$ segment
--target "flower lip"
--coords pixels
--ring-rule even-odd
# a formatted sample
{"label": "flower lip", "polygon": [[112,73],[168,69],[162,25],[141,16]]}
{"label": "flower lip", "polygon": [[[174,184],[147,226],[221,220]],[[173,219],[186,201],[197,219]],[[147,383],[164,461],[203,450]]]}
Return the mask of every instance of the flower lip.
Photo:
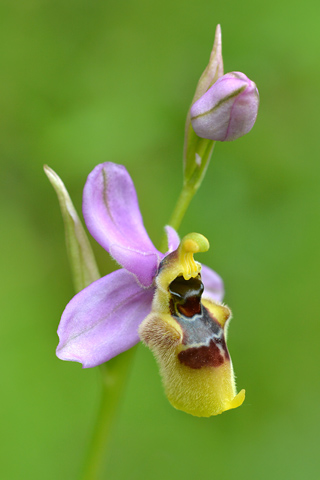
{"label": "flower lip", "polygon": [[193,233],[183,238],[177,250],[166,257],[156,278],[155,291],[150,314],[144,319],[139,328],[140,339],[151,349],[159,365],[164,387],[168,398],[174,407],[197,416],[207,416],[216,415],[241,404],[244,399],[244,392],[237,396],[232,365],[224,334],[227,322],[231,316],[231,312],[227,306],[201,297],[204,291],[200,272],[201,266],[193,260],[193,253],[207,250],[209,246],[208,241],[201,235]]}

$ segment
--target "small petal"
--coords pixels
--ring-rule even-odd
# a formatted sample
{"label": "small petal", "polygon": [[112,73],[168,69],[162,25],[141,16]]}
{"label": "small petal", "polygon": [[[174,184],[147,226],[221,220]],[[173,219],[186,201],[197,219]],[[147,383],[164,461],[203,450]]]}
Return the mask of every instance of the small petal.
{"label": "small petal", "polygon": [[134,185],[130,176],[124,166],[108,162],[97,166],[89,175],[84,189],[83,200],[83,213],[88,230],[101,246],[111,253],[111,245],[115,260],[137,276],[139,282],[145,286],[149,286],[151,282],[161,256],[152,243],[144,227],[142,218]]}
{"label": "small petal", "polygon": [[199,137],[213,140],[224,141],[232,141],[248,133],[252,128],[255,122],[257,115],[259,103],[259,96],[257,88],[254,82],[253,82],[241,72],[231,72],[219,78],[205,94],[200,99],[195,102],[191,108],[191,120],[194,130]]}
{"label": "small petal", "polygon": [[144,290],[138,284],[133,276],[124,270],[120,269],[98,280],[76,295],[69,303],[63,313],[58,330],[60,341],[57,350],[57,356],[63,360],[76,361],[82,363],[84,368],[93,367],[103,363],[138,343],[139,339],[137,331],[139,325],[150,312],[153,293],[153,289]]}
{"label": "small petal", "polygon": [[224,284],[222,278],[214,271],[210,268],[202,264],[201,275],[202,280],[204,287],[203,298],[212,300],[216,302],[222,302],[224,295]]}
{"label": "small petal", "polygon": [[168,225],[168,226],[165,227],[165,230],[167,235],[168,243],[168,253],[169,253],[177,249],[179,245],[180,241],[179,235],[178,234],[174,228]]}

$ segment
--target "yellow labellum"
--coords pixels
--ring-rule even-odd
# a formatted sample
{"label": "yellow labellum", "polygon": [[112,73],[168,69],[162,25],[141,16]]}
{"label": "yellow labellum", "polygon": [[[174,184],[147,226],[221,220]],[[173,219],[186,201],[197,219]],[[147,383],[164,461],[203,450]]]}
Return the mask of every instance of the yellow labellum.
{"label": "yellow labellum", "polygon": [[158,363],[167,397],[174,407],[196,416],[212,416],[240,406],[246,397],[243,389],[237,395],[232,364],[226,344],[226,327],[231,317],[231,312],[228,307],[208,300],[201,301],[203,286],[200,275],[201,265],[193,260],[193,254],[208,250],[209,244],[206,238],[199,234],[193,233],[184,237],[178,249],[167,256],[163,261],[156,279],[156,289],[151,312],[142,323],[139,330],[140,337],[153,352]]}

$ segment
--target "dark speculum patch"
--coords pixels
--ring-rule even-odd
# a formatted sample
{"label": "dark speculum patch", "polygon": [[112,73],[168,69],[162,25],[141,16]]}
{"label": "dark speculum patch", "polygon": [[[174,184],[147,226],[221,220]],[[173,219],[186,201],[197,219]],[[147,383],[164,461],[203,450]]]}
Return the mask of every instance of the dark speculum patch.
{"label": "dark speculum patch", "polygon": [[222,339],[219,345],[212,338],[208,346],[192,347],[182,351],[178,355],[179,361],[183,364],[193,369],[200,369],[203,367],[218,367],[222,365],[229,357],[226,345],[224,339]]}
{"label": "dark speculum patch", "polygon": [[190,278],[189,280],[185,280],[183,276],[177,277],[169,286],[169,291],[171,295],[172,302],[171,303],[171,307],[174,307],[172,314],[179,313],[186,317],[192,317],[196,314],[201,314],[201,297],[204,288],[201,279],[199,275],[195,278]]}
{"label": "dark speculum patch", "polygon": [[189,297],[185,302],[183,305],[177,305],[177,308],[180,314],[186,317],[192,317],[197,314],[201,314],[201,304],[196,296],[192,297]]}
{"label": "dark speculum patch", "polygon": [[201,298],[204,288],[199,274],[197,277],[186,280],[181,276],[176,278],[169,286],[169,291],[171,295],[170,306],[170,311],[172,315],[182,328],[183,334],[182,344],[187,348],[178,354],[179,361],[193,369],[199,369],[205,366],[210,366],[219,367],[225,360],[230,359],[225,340],[223,329],[217,320],[207,308],[202,305]]}

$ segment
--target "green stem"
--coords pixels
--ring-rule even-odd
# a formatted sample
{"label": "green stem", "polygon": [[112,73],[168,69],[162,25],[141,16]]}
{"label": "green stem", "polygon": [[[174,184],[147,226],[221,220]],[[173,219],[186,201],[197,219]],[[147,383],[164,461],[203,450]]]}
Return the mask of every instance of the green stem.
{"label": "green stem", "polygon": [[[197,191],[204,177],[210,161],[215,142],[201,138],[203,141],[201,145],[201,150],[202,161],[200,165],[195,167],[190,177],[186,179],[179,197],[169,222],[169,225],[178,230],[185,214],[193,197]],[[164,234],[160,246],[160,251],[164,251],[167,250],[167,239]]]}
{"label": "green stem", "polygon": [[[190,186],[189,184],[184,185],[177,202],[169,222],[169,225],[173,227],[177,231],[179,227],[187,210],[192,199],[197,190],[194,186]],[[160,251],[165,251],[167,246],[167,239],[165,235],[162,239],[160,247]]]}
{"label": "green stem", "polygon": [[101,365],[102,388],[100,405],[94,429],[81,480],[96,480],[100,479],[104,470],[107,456],[107,449],[109,445],[113,425],[128,375],[132,360],[136,347],[135,347],[115,357],[106,363]]}
{"label": "green stem", "polygon": [[169,224],[171,226],[175,229],[178,230],[191,201],[197,190],[194,186],[185,185],[182,190],[170,219]]}

